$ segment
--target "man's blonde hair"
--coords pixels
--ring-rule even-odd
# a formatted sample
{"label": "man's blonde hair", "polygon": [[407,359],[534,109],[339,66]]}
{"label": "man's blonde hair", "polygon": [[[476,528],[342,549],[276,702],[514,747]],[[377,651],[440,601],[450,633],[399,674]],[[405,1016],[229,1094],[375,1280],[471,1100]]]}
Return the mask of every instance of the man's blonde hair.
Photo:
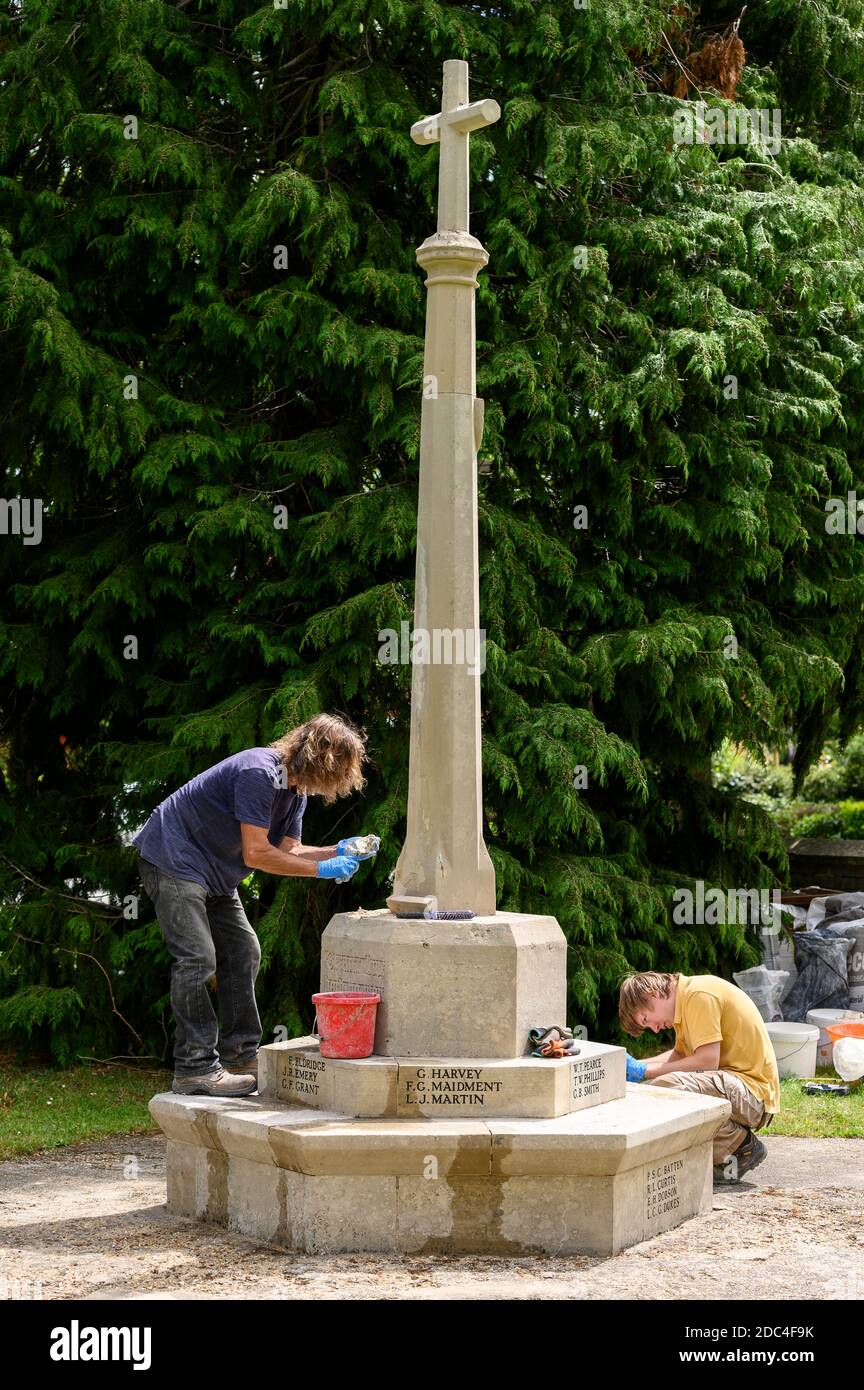
{"label": "man's blonde hair", "polygon": [[624,979],[620,987],[619,996],[619,1020],[624,1031],[631,1036],[637,1036],[644,1030],[636,1021],[636,1016],[643,1008],[648,1000],[654,998],[668,998],[673,985],[678,980],[678,974],[652,971],[632,974]]}
{"label": "man's blonde hair", "polygon": [[321,713],[268,745],[277,750],[287,770],[289,784],[310,795],[320,795],[327,805],[339,798],[362,789],[365,785],[362,768],[367,757],[365,746],[367,735],[342,718]]}

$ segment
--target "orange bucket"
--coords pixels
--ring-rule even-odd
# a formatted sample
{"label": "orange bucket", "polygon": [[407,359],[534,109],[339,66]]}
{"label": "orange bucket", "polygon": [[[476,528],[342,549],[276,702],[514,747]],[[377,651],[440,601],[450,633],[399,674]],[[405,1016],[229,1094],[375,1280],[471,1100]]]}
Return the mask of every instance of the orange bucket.
{"label": "orange bucket", "polygon": [[842,1037],[851,1037],[864,1039],[864,1021],[846,1021],[827,1025],[825,1030],[835,1043]]}
{"label": "orange bucket", "polygon": [[316,1008],[314,1031],[319,1035],[321,1056],[331,1058],[365,1058],[373,1055],[378,1003],[382,1002],[380,994],[368,991],[326,992],[313,994],[312,1001]]}

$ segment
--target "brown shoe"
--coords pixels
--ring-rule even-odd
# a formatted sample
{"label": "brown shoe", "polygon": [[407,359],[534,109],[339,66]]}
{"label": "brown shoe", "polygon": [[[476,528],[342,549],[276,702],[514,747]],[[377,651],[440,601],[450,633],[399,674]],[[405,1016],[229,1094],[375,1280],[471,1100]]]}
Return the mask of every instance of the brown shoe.
{"label": "brown shoe", "polygon": [[258,1059],[257,1056],[251,1061],[246,1063],[234,1065],[223,1064],[224,1071],[231,1075],[253,1075],[257,1083],[258,1071]]}
{"label": "brown shoe", "polygon": [[739,1148],[727,1157],[723,1164],[713,1166],[713,1178],[715,1184],[736,1184],[748,1172],[760,1164],[767,1156],[767,1148],[749,1128]]}
{"label": "brown shoe", "polygon": [[216,1070],[198,1077],[175,1077],[172,1086],[172,1093],[184,1095],[206,1095],[216,1097],[239,1097],[248,1095],[257,1090],[257,1075],[247,1071],[230,1073],[222,1067]]}

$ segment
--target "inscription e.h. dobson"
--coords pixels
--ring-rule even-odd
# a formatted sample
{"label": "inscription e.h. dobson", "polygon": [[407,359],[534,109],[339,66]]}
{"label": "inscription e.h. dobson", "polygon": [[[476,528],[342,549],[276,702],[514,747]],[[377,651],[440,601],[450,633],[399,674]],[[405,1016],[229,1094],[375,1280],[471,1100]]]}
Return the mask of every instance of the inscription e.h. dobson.
{"label": "inscription e.h. dobson", "polygon": [[680,1196],[678,1184],[679,1175],[684,1166],[684,1161],[680,1159],[666,1162],[647,1169],[646,1174],[646,1220],[652,1221],[680,1207]]}

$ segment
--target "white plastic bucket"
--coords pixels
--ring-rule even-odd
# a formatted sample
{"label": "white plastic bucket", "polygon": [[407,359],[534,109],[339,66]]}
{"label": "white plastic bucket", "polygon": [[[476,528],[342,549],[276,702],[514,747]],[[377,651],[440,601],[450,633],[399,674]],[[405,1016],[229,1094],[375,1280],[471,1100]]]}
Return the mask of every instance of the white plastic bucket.
{"label": "white plastic bucket", "polygon": [[806,1014],[806,1022],[819,1028],[819,1036],[816,1065],[820,1068],[831,1068],[833,1064],[833,1041],[826,1030],[828,1024],[846,1021],[858,1021],[864,1018],[864,1014],[854,1009],[841,1010],[837,1009],[813,1009]]}
{"label": "white plastic bucket", "polygon": [[814,1077],[817,1050],[820,1028],[808,1023],[786,1022],[770,1022],[765,1025],[775,1053],[780,1078],[789,1077]]}

